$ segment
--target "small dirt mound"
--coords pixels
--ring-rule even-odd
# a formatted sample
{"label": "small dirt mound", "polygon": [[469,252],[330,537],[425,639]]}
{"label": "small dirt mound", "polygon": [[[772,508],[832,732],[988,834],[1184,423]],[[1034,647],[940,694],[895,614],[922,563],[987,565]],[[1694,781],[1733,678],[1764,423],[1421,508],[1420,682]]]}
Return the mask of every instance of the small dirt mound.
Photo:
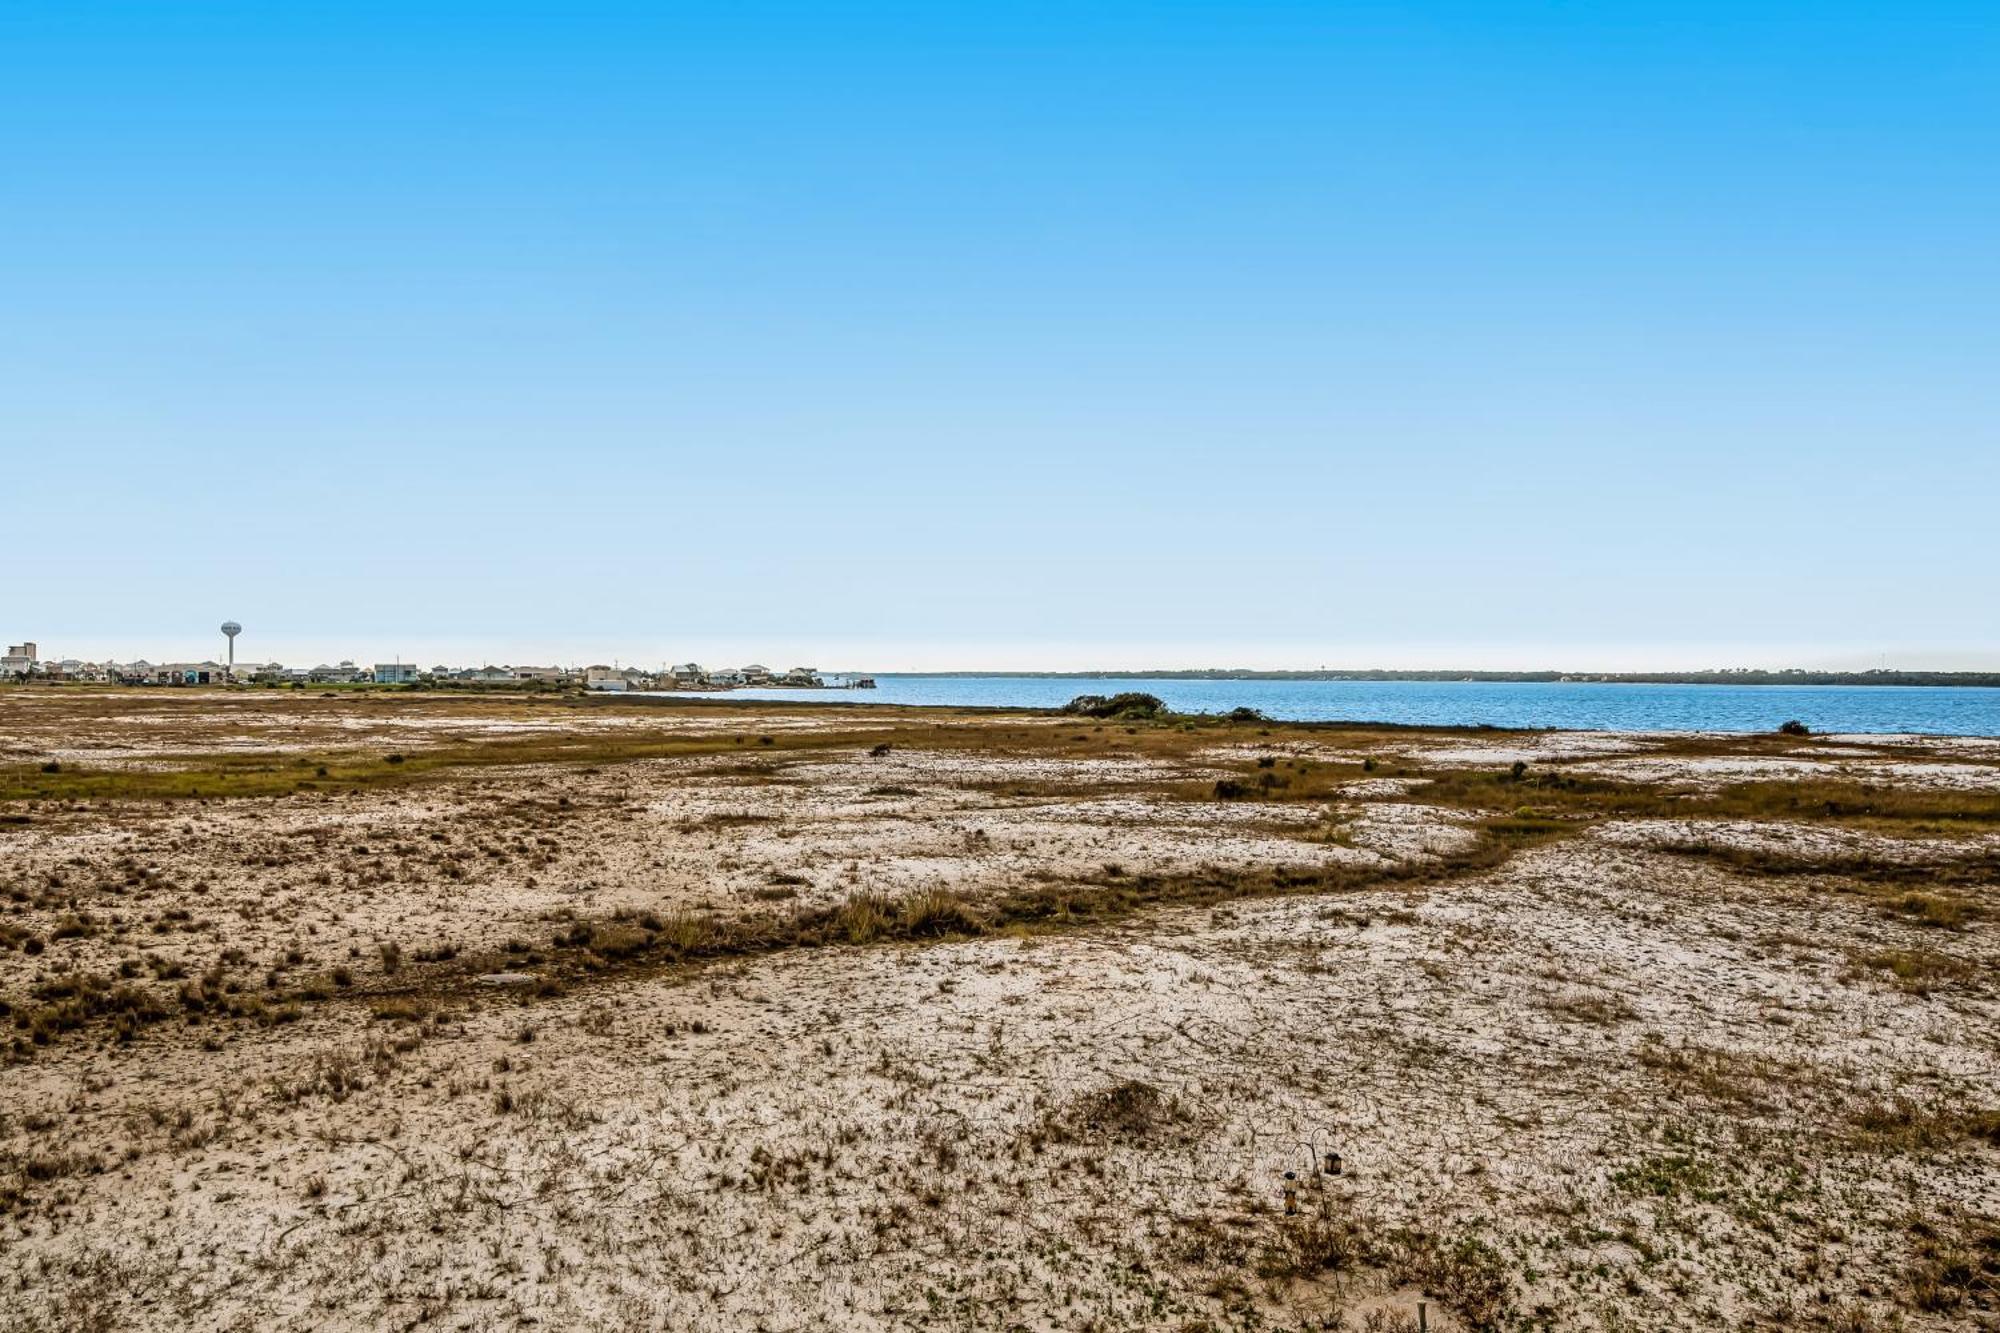
{"label": "small dirt mound", "polygon": [[1060,1112],[1051,1126],[1053,1138],[1114,1143],[1149,1143],[1176,1136],[1193,1122],[1194,1118],[1177,1099],[1141,1080],[1128,1080],[1074,1099]]}

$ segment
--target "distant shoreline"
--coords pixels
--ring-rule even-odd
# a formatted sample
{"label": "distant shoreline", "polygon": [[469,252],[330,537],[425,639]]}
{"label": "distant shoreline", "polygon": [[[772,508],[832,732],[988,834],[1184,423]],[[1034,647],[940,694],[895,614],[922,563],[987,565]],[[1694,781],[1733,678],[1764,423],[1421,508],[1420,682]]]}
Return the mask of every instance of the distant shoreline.
{"label": "distant shoreline", "polygon": [[1959,687],[2000,688],[2000,672],[1941,672],[1886,670],[1859,672],[1803,671],[1625,672],[1390,670],[1265,671],[1225,669],[1139,671],[876,671],[874,676],[919,679],[1042,679],[1124,681],[1147,680],[1421,682],[1456,683],[1595,683],[1649,685]]}

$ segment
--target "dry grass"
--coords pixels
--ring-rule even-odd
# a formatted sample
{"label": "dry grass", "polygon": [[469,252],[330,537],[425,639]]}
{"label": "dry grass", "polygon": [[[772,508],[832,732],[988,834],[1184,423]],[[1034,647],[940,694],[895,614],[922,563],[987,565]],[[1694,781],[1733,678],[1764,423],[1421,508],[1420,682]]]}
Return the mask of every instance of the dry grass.
{"label": "dry grass", "polygon": [[1256,1268],[1261,1277],[1282,1282],[1339,1282],[1370,1276],[1392,1288],[1415,1288],[1456,1317],[1463,1329],[1488,1333],[1513,1326],[1520,1314],[1512,1268],[1490,1244],[1472,1233],[1441,1235],[1429,1228],[1389,1225],[1357,1213],[1350,1205],[1315,1191],[1307,1208],[1278,1220],[1274,1242],[1263,1251]]}
{"label": "dry grass", "polygon": [[1988,850],[1947,858],[1899,856],[1880,851],[1810,855],[1706,839],[1678,839],[1651,845],[1654,851],[1713,862],[1739,875],[1820,880],[1827,888],[1864,895],[1878,902],[1886,913],[1921,925],[1958,932],[1988,914],[1979,894],[2000,883],[2000,852]]}
{"label": "dry grass", "polygon": [[[1436,1327],[1616,1329],[1781,1318],[1799,1327],[1944,1333],[1992,1313],[1992,1223],[1939,1200],[1990,1197],[2000,1122],[1992,1097],[1993,853],[1954,836],[1991,828],[1992,794],[1875,782],[1641,783],[1498,757],[1539,737],[1181,721],[1100,724],[1028,715],[355,697],[318,701],[63,700],[11,754],[72,740],[56,773],[23,762],[0,862],[0,995],[18,1059],[0,1115],[1,1329],[145,1326],[161,1309],[209,1326],[865,1326],[1407,1329],[1422,1298]],[[1813,755],[1834,743],[1750,738],[1651,744],[1650,754]],[[1331,1140],[1351,1154],[1347,1174],[1299,1183],[1300,1211],[1285,1214],[1279,1177]],[[120,768],[88,758],[96,727],[147,752]],[[1687,837],[1700,819],[1784,827],[1783,835]],[[1671,857],[1646,854],[1650,819],[1672,820]],[[1745,849],[1748,842],[1844,848],[1823,858]],[[233,730],[273,743],[264,753],[232,752]],[[1163,828],[1195,851],[1163,859]]]}
{"label": "dry grass", "polygon": [[1870,972],[1884,974],[1902,989],[1914,995],[1928,996],[1942,989],[1972,986],[1982,981],[1982,969],[1961,957],[1921,948],[1896,948],[1854,952],[1852,961],[1858,975],[1865,975]]}

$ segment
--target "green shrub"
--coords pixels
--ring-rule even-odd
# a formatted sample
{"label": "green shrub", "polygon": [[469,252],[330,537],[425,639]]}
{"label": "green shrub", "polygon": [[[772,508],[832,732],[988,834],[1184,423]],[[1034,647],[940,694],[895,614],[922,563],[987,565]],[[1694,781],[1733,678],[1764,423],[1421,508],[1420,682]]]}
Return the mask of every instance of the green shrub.
{"label": "green shrub", "polygon": [[1166,716],[1168,711],[1163,701],[1152,694],[1140,692],[1124,692],[1109,697],[1101,695],[1079,695],[1062,708],[1062,713],[1087,717],[1149,720]]}

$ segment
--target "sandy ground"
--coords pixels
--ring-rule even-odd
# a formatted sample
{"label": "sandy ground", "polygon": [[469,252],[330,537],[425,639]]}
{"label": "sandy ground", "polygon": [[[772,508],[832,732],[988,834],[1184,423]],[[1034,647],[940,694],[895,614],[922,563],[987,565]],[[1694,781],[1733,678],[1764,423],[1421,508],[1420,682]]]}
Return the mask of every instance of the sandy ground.
{"label": "sandy ground", "polygon": [[[417,785],[285,799],[20,804],[28,822],[0,822],[0,995],[22,1021],[66,978],[103,975],[162,998],[209,971],[275,994],[346,968],[352,981],[277,1022],[176,1015],[122,1035],[98,1021],[15,1046],[0,1080],[0,1328],[1411,1329],[1420,1300],[1431,1328],[2000,1328],[2000,938],[1990,877],[1958,875],[1947,925],[1910,913],[1873,883],[1755,874],[1673,850],[1690,842],[1950,866],[1995,850],[1986,833],[1715,819],[1613,818],[1470,875],[1443,872],[1478,836],[1472,812],[1425,802],[1423,777],[1357,777],[1324,802],[1196,799],[1216,778],[1268,755],[1435,765],[1562,764],[1643,781],[1772,781],[1862,766],[1883,785],[1969,768],[1952,790],[1989,791],[2000,762],[1955,742],[1758,757],[1669,755],[1659,738],[1270,737],[1146,757],[993,753],[970,720],[961,744],[483,768]],[[1410,873],[1337,891],[1161,907],[1086,928],[808,948],[566,976],[561,987],[482,983],[464,962],[490,952],[526,980],[570,922],[694,911],[718,920],[948,889],[977,905],[1031,884],[1394,867]],[[384,695],[331,702],[133,695],[86,717],[0,694],[0,754],[170,764],[247,745],[323,747],[334,734],[410,749],[540,729],[746,731],[841,725],[784,711],[560,714],[479,699],[401,713]]]}

